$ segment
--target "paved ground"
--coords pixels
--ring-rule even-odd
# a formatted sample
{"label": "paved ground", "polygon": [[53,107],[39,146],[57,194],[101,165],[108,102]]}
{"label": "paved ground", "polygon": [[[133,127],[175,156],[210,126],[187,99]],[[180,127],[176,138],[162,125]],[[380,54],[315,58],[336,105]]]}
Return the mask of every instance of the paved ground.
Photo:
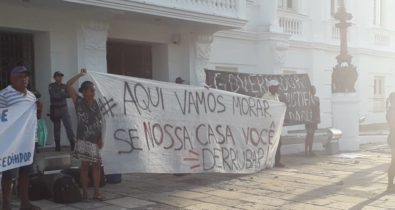
{"label": "paved ground", "polygon": [[384,145],[364,145],[361,153],[347,154],[332,156],[321,155],[311,158],[300,155],[284,156],[284,162],[288,167],[281,169],[272,169],[249,175],[199,174],[178,177],[171,175],[152,175],[144,174],[124,175],[122,184],[112,185],[107,184],[103,189],[108,200],[104,202],[91,201],[69,205],[61,205],[48,201],[35,202],[44,209],[72,210],[79,209],[111,210],[130,209],[247,209],[377,209],[395,209],[395,196],[384,193],[386,186],[386,172],[390,158],[388,147]]}

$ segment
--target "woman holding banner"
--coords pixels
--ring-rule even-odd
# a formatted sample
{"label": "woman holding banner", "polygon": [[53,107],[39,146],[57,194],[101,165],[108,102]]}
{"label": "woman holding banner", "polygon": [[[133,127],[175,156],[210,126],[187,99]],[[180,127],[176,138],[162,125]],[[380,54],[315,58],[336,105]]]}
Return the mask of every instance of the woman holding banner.
{"label": "woman holding banner", "polygon": [[73,87],[73,85],[76,81],[87,73],[87,69],[81,69],[80,73],[76,75],[68,81],[66,86],[68,94],[72,99],[75,105],[77,120],[77,137],[75,147],[74,156],[81,161],[80,178],[83,190],[83,199],[87,200],[88,174],[90,166],[92,166],[92,171],[94,187],[94,195],[93,199],[98,200],[105,200],[99,190],[101,173],[101,159],[99,151],[103,146],[102,135],[101,137],[102,121],[100,110],[97,102],[95,98],[95,87],[93,83],[89,81],[86,81],[82,83],[78,91],[82,94],[82,98]]}

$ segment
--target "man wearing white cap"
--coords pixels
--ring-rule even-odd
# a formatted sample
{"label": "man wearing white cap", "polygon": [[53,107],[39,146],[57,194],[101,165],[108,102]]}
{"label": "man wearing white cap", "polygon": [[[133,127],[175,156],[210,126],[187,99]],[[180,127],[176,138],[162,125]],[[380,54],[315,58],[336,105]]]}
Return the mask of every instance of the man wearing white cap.
{"label": "man wearing white cap", "polygon": [[268,89],[270,90],[263,95],[263,99],[276,101],[280,101],[279,98],[278,92],[279,86],[279,82],[276,80],[270,80],[268,83]]}
{"label": "man wearing white cap", "polygon": [[[268,83],[268,87],[269,91],[268,91],[264,94],[262,98],[266,100],[270,100],[279,102],[279,94],[278,96],[279,85],[280,85],[278,81],[276,80],[270,80]],[[276,153],[275,160],[275,167],[284,167],[284,163],[283,165],[280,161],[281,153],[280,154],[281,146],[281,137],[279,143]]]}

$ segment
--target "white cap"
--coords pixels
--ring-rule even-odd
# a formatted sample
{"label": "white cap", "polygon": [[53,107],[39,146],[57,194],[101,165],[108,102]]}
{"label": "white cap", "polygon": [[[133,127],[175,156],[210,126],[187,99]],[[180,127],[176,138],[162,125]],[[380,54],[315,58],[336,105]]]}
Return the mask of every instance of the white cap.
{"label": "white cap", "polygon": [[275,86],[279,86],[280,85],[278,81],[276,80],[270,80],[268,83],[268,87]]}

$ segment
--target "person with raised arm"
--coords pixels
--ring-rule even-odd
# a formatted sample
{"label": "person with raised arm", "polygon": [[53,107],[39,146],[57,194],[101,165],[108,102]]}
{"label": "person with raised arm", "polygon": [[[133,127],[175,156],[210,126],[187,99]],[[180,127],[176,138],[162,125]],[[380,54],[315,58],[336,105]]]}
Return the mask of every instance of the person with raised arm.
{"label": "person with raised arm", "polygon": [[95,85],[90,81],[84,81],[81,85],[78,91],[82,96],[79,95],[72,85],[87,73],[87,70],[83,68],[80,73],[71,78],[66,84],[66,88],[69,95],[74,103],[76,112],[77,122],[77,134],[74,152],[74,156],[81,161],[80,178],[83,190],[82,194],[84,201],[88,199],[87,189],[89,180],[88,175],[90,167],[92,165],[92,170],[94,189],[94,194],[93,199],[102,201],[106,198],[99,191],[101,172],[101,161],[100,150],[103,146],[103,142],[101,133],[102,129],[102,119],[99,107],[95,97]]}

